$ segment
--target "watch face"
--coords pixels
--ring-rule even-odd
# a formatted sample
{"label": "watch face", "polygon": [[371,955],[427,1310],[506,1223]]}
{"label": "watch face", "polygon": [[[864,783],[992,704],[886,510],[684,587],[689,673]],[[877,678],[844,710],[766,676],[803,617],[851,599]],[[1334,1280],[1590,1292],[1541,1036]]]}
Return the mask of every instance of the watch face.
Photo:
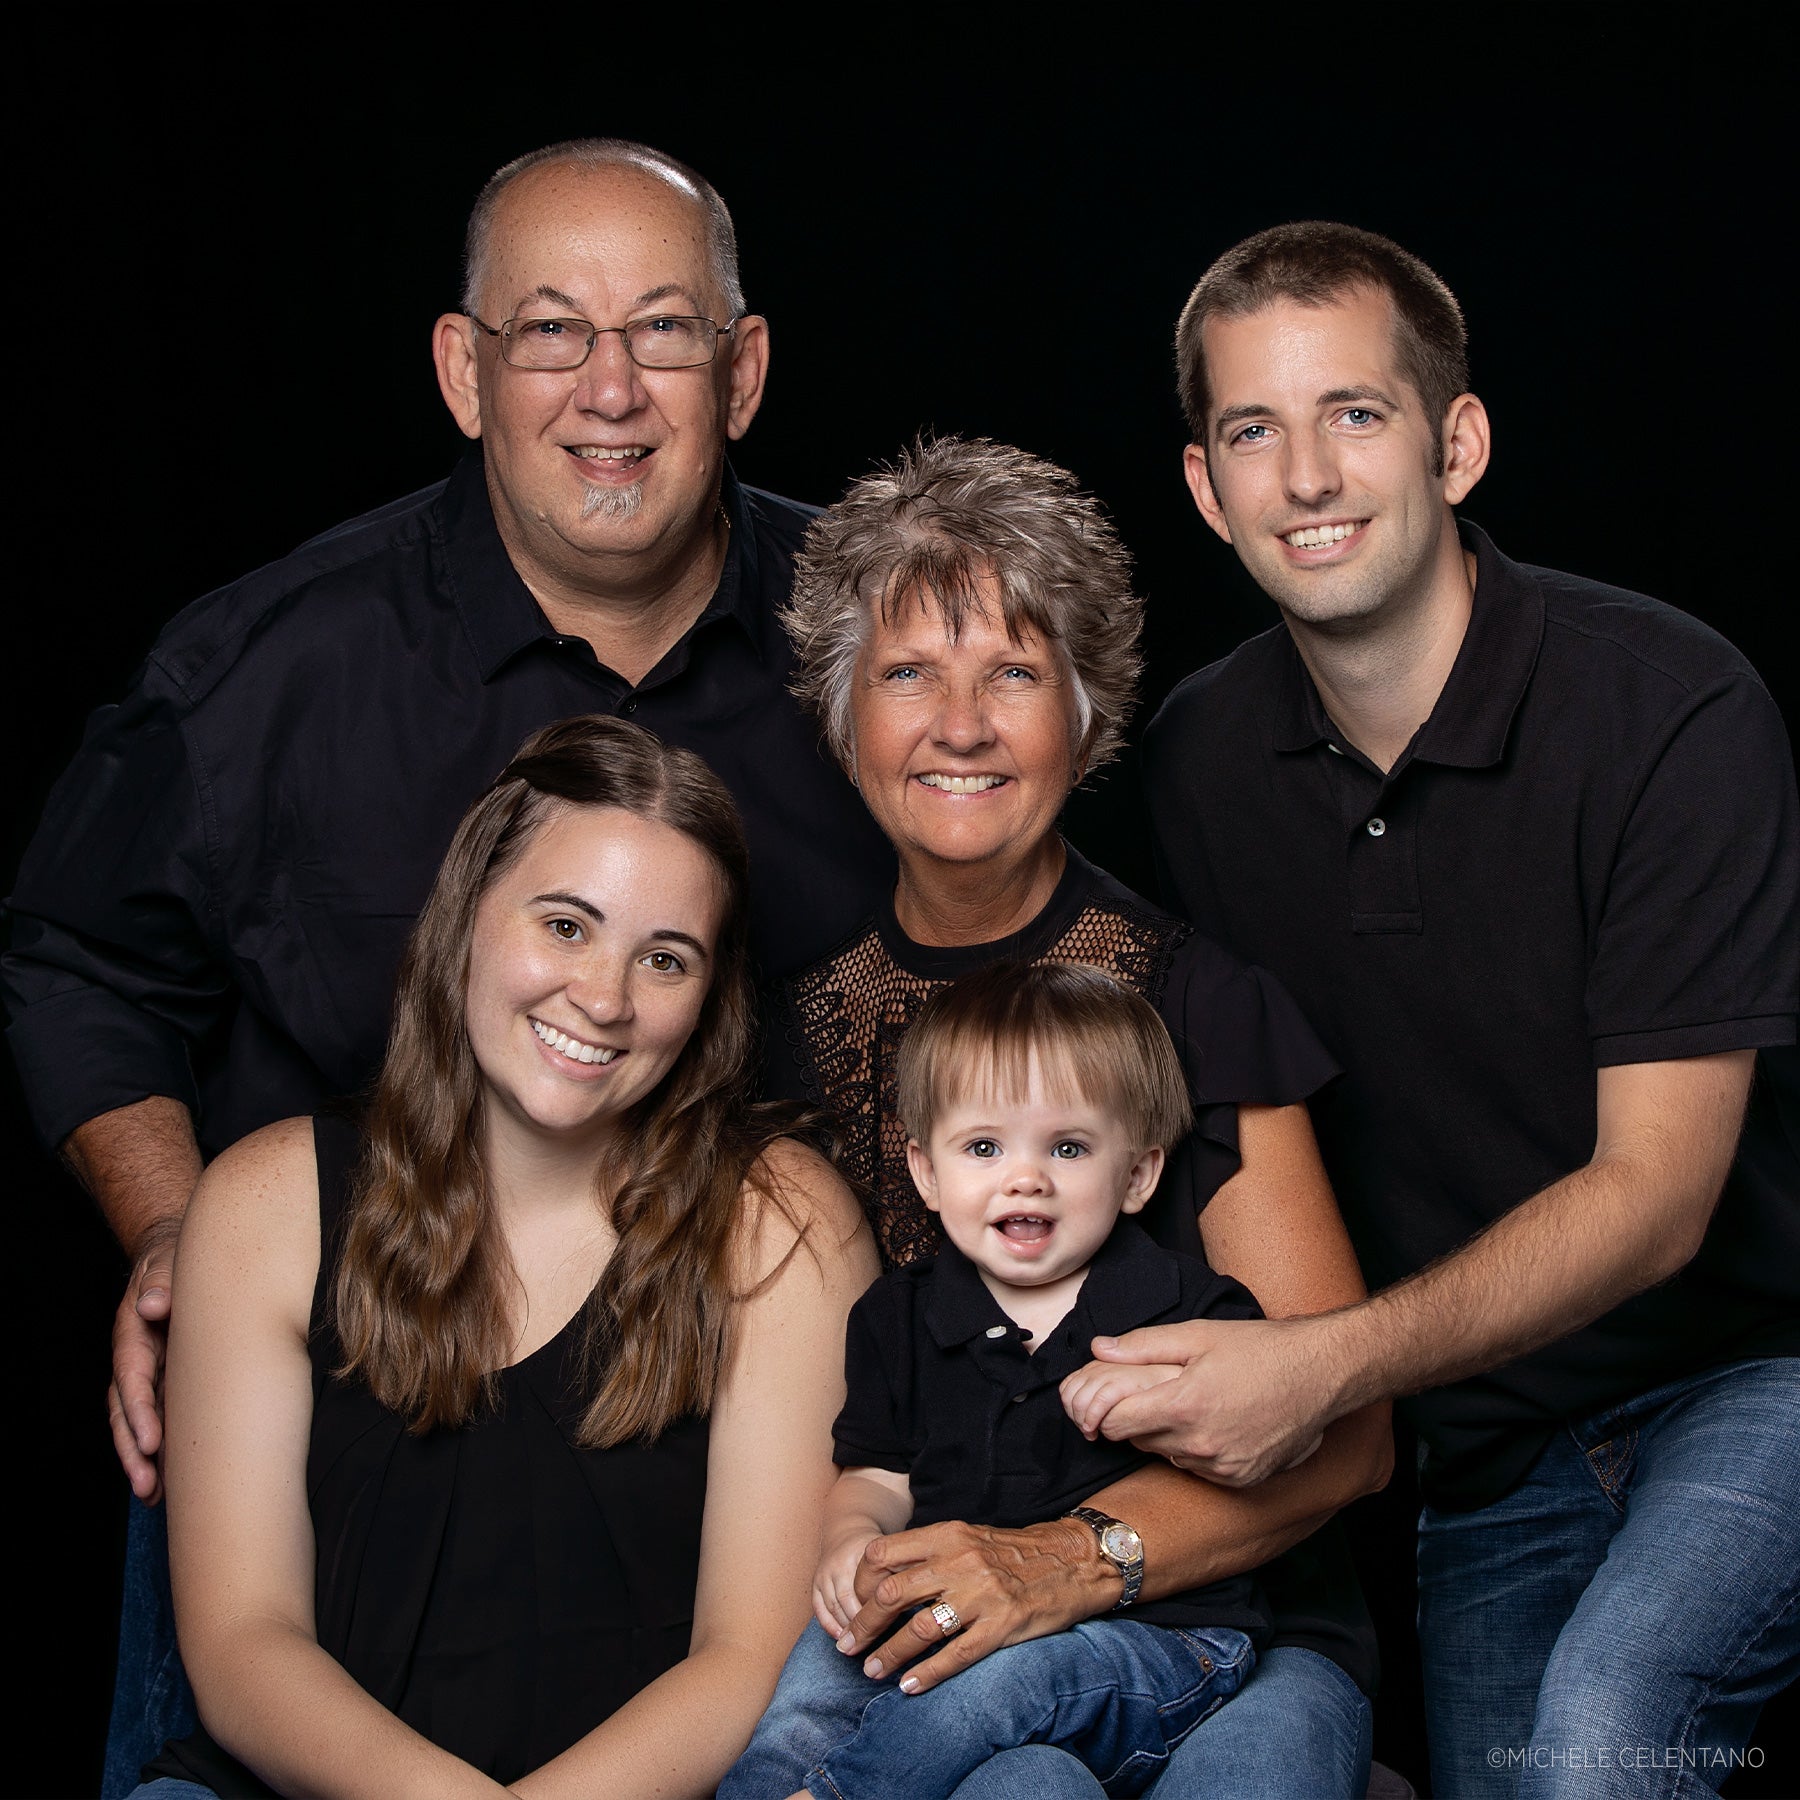
{"label": "watch face", "polygon": [[1135,1529],[1121,1522],[1114,1522],[1101,1533],[1101,1543],[1107,1557],[1122,1566],[1137,1560],[1142,1556],[1141,1538]]}

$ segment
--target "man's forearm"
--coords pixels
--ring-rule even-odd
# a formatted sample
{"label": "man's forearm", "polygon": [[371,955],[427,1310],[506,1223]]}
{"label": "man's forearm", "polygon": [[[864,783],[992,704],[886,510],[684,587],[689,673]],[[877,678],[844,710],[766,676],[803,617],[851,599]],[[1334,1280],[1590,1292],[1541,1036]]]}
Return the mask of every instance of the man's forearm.
{"label": "man's forearm", "polygon": [[[1380,1398],[1419,1392],[1493,1368],[1576,1331],[1631,1296],[1672,1276],[1698,1252],[1733,1153],[1747,1092],[1751,1055],[1747,1052],[1667,1066],[1690,1084],[1660,1130],[1639,1127],[1624,1144],[1608,1143],[1603,1109],[1602,1141],[1592,1162],[1530,1198],[1455,1252],[1354,1307],[1318,1319],[1314,1351],[1331,1375],[1335,1417]],[[1658,1080],[1659,1065],[1646,1065],[1641,1082]],[[1639,1108],[1656,1094],[1640,1092],[1632,1097]]]}
{"label": "man's forearm", "polygon": [[136,1261],[155,1240],[174,1234],[203,1167],[190,1113],[179,1100],[154,1096],[96,1116],[78,1127],[62,1145],[62,1155],[98,1205],[129,1259]]}
{"label": "man's forearm", "polygon": [[1509,1361],[1580,1328],[1628,1297],[1675,1274],[1698,1250],[1733,1158],[1754,1057],[1747,1051],[1600,1071],[1595,1152],[1591,1162],[1522,1203],[1460,1249],[1379,1294],[1334,1312],[1295,1318],[1185,1323],[1141,1328],[1118,1341],[1095,1339],[1096,1359],[1137,1364],[1180,1363],[1179,1377],[1112,1400],[1103,1429],[1234,1489],[1251,1486],[1299,1463],[1318,1443],[1322,1428],[1373,1403],[1446,1384]]}

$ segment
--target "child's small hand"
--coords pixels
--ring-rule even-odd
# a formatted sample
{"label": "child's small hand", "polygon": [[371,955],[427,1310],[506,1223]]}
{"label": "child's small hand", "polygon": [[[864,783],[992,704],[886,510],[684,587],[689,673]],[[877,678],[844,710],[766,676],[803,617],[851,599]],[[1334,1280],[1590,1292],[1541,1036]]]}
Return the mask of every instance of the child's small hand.
{"label": "child's small hand", "polygon": [[879,1533],[859,1524],[825,1545],[816,1570],[812,1593],[814,1616],[835,1641],[848,1629],[862,1606],[855,1593],[855,1576],[866,1547]]}
{"label": "child's small hand", "polygon": [[1119,1399],[1166,1383],[1184,1372],[1181,1364],[1124,1364],[1093,1361],[1063,1379],[1059,1391],[1066,1412],[1087,1439],[1096,1440],[1102,1429],[1106,1416]]}

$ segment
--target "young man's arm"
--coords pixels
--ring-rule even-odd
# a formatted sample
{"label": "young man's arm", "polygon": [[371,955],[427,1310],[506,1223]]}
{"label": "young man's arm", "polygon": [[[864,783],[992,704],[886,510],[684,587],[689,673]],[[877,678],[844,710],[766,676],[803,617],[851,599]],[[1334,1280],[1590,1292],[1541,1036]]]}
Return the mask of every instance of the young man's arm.
{"label": "young man's arm", "polygon": [[1233,1487],[1255,1483],[1293,1463],[1331,1422],[1373,1401],[1439,1386],[1499,1365],[1577,1330],[1632,1295],[1672,1276],[1697,1254],[1737,1147],[1755,1054],[1743,1050],[1696,1058],[1602,1068],[1598,1075],[1598,1130],[1591,1161],[1514,1209],[1460,1249],[1358,1305],[1313,1318],[1234,1322],[1203,1321],[1150,1328],[1096,1346],[1097,1356],[1124,1363],[1185,1363],[1181,1376],[1148,1392],[1122,1395],[1105,1418],[1105,1436],[1130,1439],[1193,1472]]}

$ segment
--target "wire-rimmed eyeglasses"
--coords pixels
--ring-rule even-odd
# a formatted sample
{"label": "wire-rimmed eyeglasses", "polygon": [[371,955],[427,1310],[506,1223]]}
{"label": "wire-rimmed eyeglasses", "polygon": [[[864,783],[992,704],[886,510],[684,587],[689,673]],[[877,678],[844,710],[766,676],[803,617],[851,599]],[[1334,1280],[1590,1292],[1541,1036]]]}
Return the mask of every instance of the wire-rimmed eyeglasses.
{"label": "wire-rimmed eyeglasses", "polygon": [[630,359],[641,368],[672,369],[701,366],[714,360],[719,336],[733,334],[742,315],[721,326],[705,316],[660,315],[634,321],[623,327],[599,327],[587,320],[573,317],[513,317],[495,329],[470,313],[470,320],[482,331],[498,339],[503,359],[513,366],[537,371],[572,370],[585,364],[599,336],[615,332],[622,337]]}

